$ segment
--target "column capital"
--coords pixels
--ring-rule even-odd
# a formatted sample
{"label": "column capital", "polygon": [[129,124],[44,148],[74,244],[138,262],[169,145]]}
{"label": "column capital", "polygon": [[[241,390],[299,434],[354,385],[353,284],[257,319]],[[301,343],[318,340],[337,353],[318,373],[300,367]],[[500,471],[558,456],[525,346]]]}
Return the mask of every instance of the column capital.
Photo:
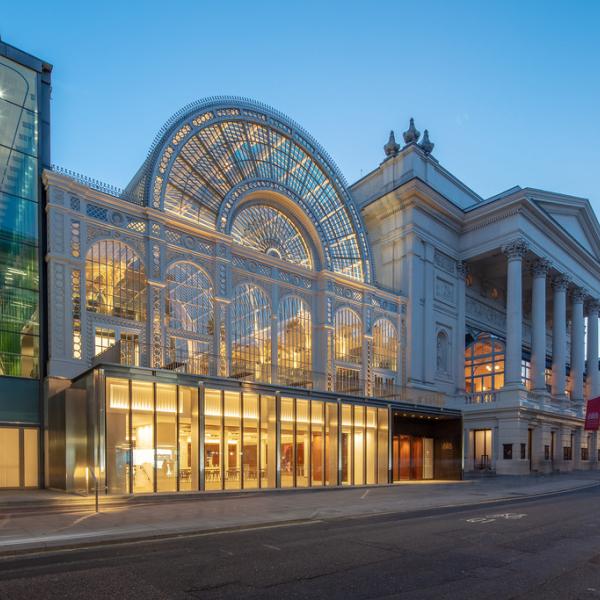
{"label": "column capital", "polygon": [[529,249],[528,243],[522,238],[517,238],[502,247],[502,251],[509,260],[521,259],[525,256]]}
{"label": "column capital", "polygon": [[577,286],[571,289],[571,293],[572,299],[574,303],[583,303],[589,295],[585,289]]}
{"label": "column capital", "polygon": [[556,274],[552,279],[552,286],[555,291],[566,291],[569,286],[571,282],[570,278],[563,274]]}
{"label": "column capital", "polygon": [[547,274],[552,265],[548,259],[541,257],[534,259],[531,265],[531,272],[534,277],[546,277]]}
{"label": "column capital", "polygon": [[462,260],[458,260],[456,264],[456,268],[457,274],[459,278],[466,278],[466,277],[469,272],[469,268],[467,262]]}
{"label": "column capital", "polygon": [[594,313],[599,313],[600,311],[600,300],[592,297],[588,297],[586,304],[586,306],[588,314]]}

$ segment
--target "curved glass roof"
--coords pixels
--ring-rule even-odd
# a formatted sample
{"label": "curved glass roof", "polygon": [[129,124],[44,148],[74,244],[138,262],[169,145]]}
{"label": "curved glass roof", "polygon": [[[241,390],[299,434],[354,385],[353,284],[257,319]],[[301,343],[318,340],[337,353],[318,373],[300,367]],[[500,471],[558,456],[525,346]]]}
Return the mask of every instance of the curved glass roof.
{"label": "curved glass roof", "polygon": [[329,157],[310,136],[291,120],[270,108],[252,101],[234,98],[219,98],[198,102],[183,109],[167,123],[155,141],[145,165],[127,189],[143,193],[149,206],[171,212],[209,228],[227,232],[230,214],[236,200],[246,192],[255,189],[272,189],[296,202],[312,221],[318,231],[328,269],[362,281],[372,282],[371,265],[364,227],[360,216],[347,190],[343,178]]}
{"label": "curved glass roof", "polygon": [[233,240],[240,245],[246,246],[265,254],[311,269],[313,268],[313,261],[306,242],[297,226],[285,215],[280,211],[270,206],[264,205],[252,205],[242,209],[235,217],[231,229]]}

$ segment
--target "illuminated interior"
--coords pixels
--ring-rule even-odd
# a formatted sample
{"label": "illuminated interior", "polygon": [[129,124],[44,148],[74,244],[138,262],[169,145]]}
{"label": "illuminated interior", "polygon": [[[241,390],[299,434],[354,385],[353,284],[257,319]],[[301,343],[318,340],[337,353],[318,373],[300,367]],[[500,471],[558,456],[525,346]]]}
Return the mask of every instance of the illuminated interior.
{"label": "illuminated interior", "polygon": [[[210,490],[374,484],[388,482],[388,408],[289,397],[278,398],[269,394],[223,390],[207,386],[203,394],[203,411],[199,438],[199,398],[197,389],[176,385],[108,378],[106,404],[107,430],[106,466],[107,487],[110,493],[143,493],[201,489]],[[277,425],[278,413],[280,421],[279,435]]]}
{"label": "illuminated interior", "polygon": [[93,244],[88,251],[86,257],[86,307],[88,311],[132,320],[143,321],[146,316],[146,277],[144,267],[136,253],[128,246],[119,241],[113,240],[102,240]]}
{"label": "illuminated interior", "polygon": [[252,205],[242,209],[236,216],[232,225],[231,232],[234,242],[270,256],[311,269],[313,268],[313,261],[306,242],[299,228],[285,215],[280,211],[270,206],[264,205]]}
{"label": "illuminated interior", "polygon": [[483,392],[496,390],[502,388],[504,384],[504,343],[493,335],[486,333],[482,333],[467,348],[465,354],[465,387],[467,392]]}

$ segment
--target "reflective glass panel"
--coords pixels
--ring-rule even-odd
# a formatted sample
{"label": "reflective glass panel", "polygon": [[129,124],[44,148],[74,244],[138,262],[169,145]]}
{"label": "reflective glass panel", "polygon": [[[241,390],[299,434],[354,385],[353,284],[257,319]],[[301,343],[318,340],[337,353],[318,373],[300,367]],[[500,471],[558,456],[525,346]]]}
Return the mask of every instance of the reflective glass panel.
{"label": "reflective glass panel", "polygon": [[179,429],[178,433],[179,453],[179,489],[183,491],[198,490],[198,455],[199,451],[198,438],[198,419],[197,396],[198,392],[196,388],[192,388],[179,386]]}
{"label": "reflective glass panel", "polygon": [[217,490],[222,488],[222,449],[223,445],[222,428],[222,393],[220,390],[206,389],[204,401],[204,456],[205,490]]}
{"label": "reflective glass panel", "polygon": [[276,488],[277,449],[276,428],[276,414],[275,397],[271,396],[261,395],[261,433],[260,437],[261,451],[260,457],[261,471],[261,487],[266,488]]}
{"label": "reflective glass panel", "polygon": [[241,462],[242,454],[240,393],[225,391],[224,405],[225,415],[224,421],[225,465],[225,489],[240,489],[241,485]]}
{"label": "reflective glass panel", "polygon": [[281,433],[280,448],[280,466],[281,488],[294,487],[295,449],[294,441],[295,435],[295,410],[293,398],[281,397],[281,424],[280,429]]}
{"label": "reflective glass panel", "polygon": [[378,458],[377,445],[378,441],[377,434],[377,408],[373,407],[366,407],[366,479],[365,483],[369,484],[373,484],[377,483],[377,464]]}
{"label": "reflective glass panel", "polygon": [[19,471],[20,465],[19,434],[18,428],[12,428],[0,427],[0,488],[18,488],[20,485],[20,475]]}
{"label": "reflective glass panel", "polygon": [[338,486],[338,407],[337,403],[327,402],[325,414],[325,447],[326,451],[325,468],[325,475],[326,485],[331,486]]}
{"label": "reflective glass panel", "polygon": [[278,320],[278,374],[280,383],[296,387],[310,387],[312,380],[312,323],[310,307],[307,302],[296,296],[287,296],[279,303]]}
{"label": "reflective glass panel", "polygon": [[354,405],[354,436],[353,440],[354,458],[354,476],[353,485],[363,485],[365,482],[365,407]]}
{"label": "reflective glass panel", "polygon": [[155,451],[153,383],[140,381],[132,381],[132,433],[133,455],[133,493],[146,493],[154,491]]}
{"label": "reflective glass panel", "polygon": [[352,405],[346,404],[342,404],[342,415],[341,456],[341,465],[342,469],[341,476],[341,485],[351,485],[353,481],[353,467],[352,426],[353,421],[352,416]]}
{"label": "reflective glass panel", "polygon": [[311,445],[310,450],[311,472],[311,485],[316,486],[324,485],[325,436],[324,435],[324,410],[325,404],[321,401],[313,400],[311,403]]}
{"label": "reflective glass panel", "polygon": [[130,492],[130,460],[131,454],[129,412],[130,405],[129,398],[129,380],[123,379],[106,378],[106,466],[107,488],[109,494],[125,494]]}
{"label": "reflective glass panel", "polygon": [[310,445],[310,401],[297,398],[296,403],[296,487],[307,487],[309,483]]}
{"label": "reflective glass panel", "polygon": [[258,463],[259,409],[259,398],[258,394],[249,392],[243,392],[243,459],[242,463],[243,469],[243,488],[248,489],[257,488],[259,481]]}
{"label": "reflective glass panel", "polygon": [[176,385],[156,384],[156,467],[157,491],[177,491],[177,447],[178,443],[177,434],[177,390]]}
{"label": "reflective glass panel", "polygon": [[378,408],[378,483],[383,484],[388,483],[389,473],[389,454],[389,434],[388,423],[389,417],[387,408]]}

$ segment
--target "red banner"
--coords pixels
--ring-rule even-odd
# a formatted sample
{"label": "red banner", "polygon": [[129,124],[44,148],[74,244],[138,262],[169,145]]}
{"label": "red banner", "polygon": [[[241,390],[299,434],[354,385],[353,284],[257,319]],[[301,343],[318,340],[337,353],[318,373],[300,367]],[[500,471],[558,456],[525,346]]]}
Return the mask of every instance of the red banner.
{"label": "red banner", "polygon": [[598,431],[600,424],[600,397],[596,397],[587,401],[585,425],[585,430]]}

